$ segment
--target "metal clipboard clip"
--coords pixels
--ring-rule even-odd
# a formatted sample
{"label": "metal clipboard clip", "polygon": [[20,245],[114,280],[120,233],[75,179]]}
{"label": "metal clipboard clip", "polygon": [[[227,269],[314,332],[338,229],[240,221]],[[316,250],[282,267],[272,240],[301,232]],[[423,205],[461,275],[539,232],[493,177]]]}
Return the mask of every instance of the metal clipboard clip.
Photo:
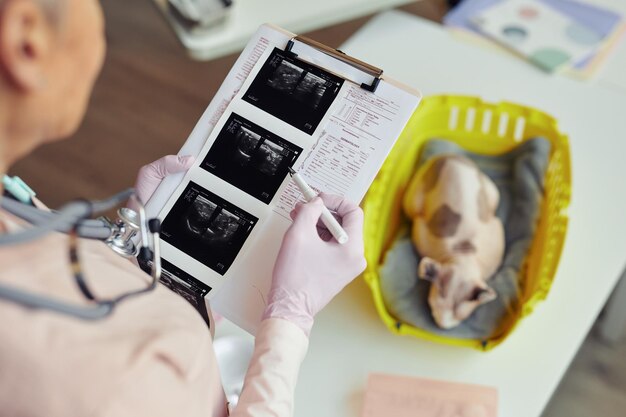
{"label": "metal clipboard clip", "polygon": [[374,78],[371,84],[356,82],[364,89],[371,92],[375,92],[380,82],[383,72],[383,70],[374,66],[352,57],[339,50],[327,46],[311,39],[301,36],[295,36],[289,40],[285,48],[285,52],[289,53],[295,57],[297,54],[292,50],[296,41],[302,43],[339,61],[363,72]]}

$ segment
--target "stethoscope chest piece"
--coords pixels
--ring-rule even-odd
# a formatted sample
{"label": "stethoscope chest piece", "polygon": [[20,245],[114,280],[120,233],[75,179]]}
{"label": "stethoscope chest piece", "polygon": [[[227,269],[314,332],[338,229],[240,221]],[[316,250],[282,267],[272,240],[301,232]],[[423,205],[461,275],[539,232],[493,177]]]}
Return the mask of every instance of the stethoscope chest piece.
{"label": "stethoscope chest piece", "polygon": [[135,257],[138,253],[139,247],[134,243],[133,239],[140,230],[140,217],[137,211],[125,207],[119,209],[117,212],[119,219],[114,223],[108,219],[104,218],[111,226],[112,234],[105,242],[110,248],[118,254],[124,257],[131,258]]}

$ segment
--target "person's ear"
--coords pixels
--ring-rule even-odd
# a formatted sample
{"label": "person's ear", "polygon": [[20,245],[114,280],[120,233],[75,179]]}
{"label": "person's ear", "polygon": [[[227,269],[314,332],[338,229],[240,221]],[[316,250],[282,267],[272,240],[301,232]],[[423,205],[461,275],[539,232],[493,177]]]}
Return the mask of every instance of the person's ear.
{"label": "person's ear", "polygon": [[32,0],[8,0],[0,10],[0,70],[16,88],[27,91],[42,88],[46,83],[44,62],[51,48],[53,32],[49,20],[41,6]]}

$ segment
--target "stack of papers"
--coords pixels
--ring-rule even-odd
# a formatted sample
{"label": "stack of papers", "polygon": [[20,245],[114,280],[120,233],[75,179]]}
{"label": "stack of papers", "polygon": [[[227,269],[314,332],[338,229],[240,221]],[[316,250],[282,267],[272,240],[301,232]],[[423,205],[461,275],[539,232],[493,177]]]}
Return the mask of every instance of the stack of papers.
{"label": "stack of papers", "polygon": [[499,45],[520,56],[548,72],[564,72],[575,77],[586,79],[595,74],[626,32],[626,23],[620,14],[578,1],[560,0],[466,0],[445,17],[444,24],[467,39],[492,45]]}

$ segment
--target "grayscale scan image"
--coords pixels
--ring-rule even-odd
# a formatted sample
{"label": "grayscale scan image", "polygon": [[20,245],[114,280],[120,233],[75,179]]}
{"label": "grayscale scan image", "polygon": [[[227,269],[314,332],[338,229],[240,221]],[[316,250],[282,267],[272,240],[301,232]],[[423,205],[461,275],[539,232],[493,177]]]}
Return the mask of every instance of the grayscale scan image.
{"label": "grayscale scan image", "polygon": [[202,168],[265,203],[270,203],[288,173],[288,168],[293,165],[302,152],[301,148],[234,113],[229,118],[222,129],[201,165]]}
{"label": "grayscale scan image", "polygon": [[233,262],[258,220],[257,218],[207,190],[190,181],[186,188],[163,221],[162,230],[162,239],[188,255],[222,275],[224,275]]}
{"label": "grayscale scan image", "polygon": [[316,129],[336,97],[344,81],[342,78],[321,69],[296,58],[291,54],[275,48],[243,96],[243,100],[267,112],[285,122],[308,134],[312,134]]}

